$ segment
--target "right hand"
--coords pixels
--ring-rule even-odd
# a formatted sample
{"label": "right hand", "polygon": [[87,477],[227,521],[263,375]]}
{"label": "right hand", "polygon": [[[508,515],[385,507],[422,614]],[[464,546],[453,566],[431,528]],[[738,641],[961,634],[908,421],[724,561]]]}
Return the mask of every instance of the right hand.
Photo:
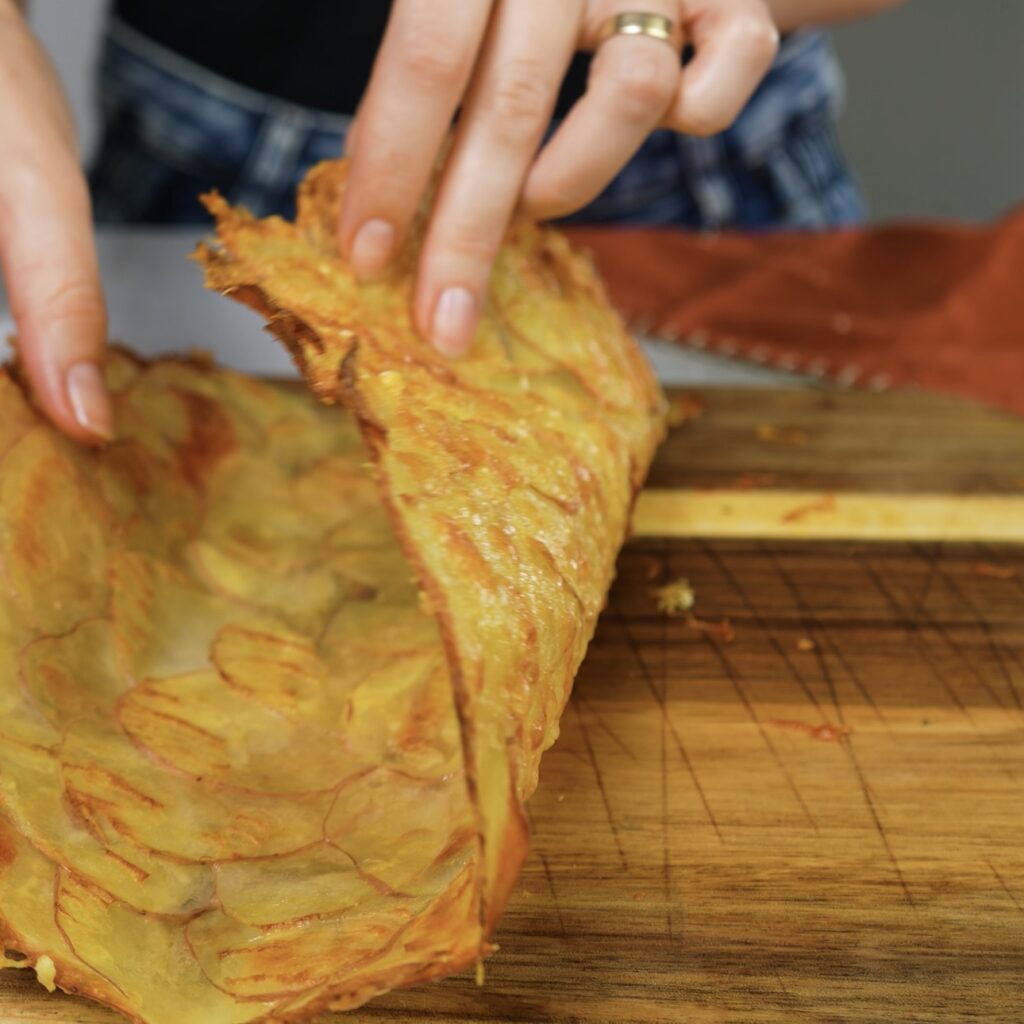
{"label": "right hand", "polygon": [[[469,350],[486,298],[491,269],[516,206],[534,218],[562,217],[594,199],[658,126],[705,136],[728,128],[772,65],[779,35],[765,0],[648,0],[639,6],[674,23],[695,48],[694,58],[683,68],[678,50],[658,39],[617,37],[601,41],[600,30],[610,17],[637,9],[631,0],[397,0],[350,138],[352,158],[338,230],[339,247],[361,279],[378,278],[395,258],[416,213],[457,109],[461,110],[443,169],[419,261],[414,311],[418,332],[446,356],[459,356]],[[587,91],[541,149],[563,77],[576,49],[596,49]]]}
{"label": "right hand", "polygon": [[112,413],[101,373],[106,333],[106,312],[93,237],[89,193],[78,159],[73,120],[56,75],[13,0],[0,0],[0,260],[18,336],[18,351],[35,397],[44,412],[63,433],[80,442],[96,444],[112,439]]}

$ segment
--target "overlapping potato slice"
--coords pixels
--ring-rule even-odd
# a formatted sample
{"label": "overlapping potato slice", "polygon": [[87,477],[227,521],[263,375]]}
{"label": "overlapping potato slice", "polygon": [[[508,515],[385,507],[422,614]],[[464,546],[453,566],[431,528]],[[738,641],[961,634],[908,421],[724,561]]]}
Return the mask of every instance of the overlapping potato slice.
{"label": "overlapping potato slice", "polygon": [[[424,611],[365,465],[367,454],[352,420],[291,386],[262,384],[186,361],[146,365],[116,351],[109,365],[119,431],[132,433],[100,453],[77,448],[43,425],[9,376],[0,377],[0,541],[5,598],[0,604],[0,915],[3,949],[26,956],[45,979],[103,1000],[146,1024],[223,1024],[260,1019],[290,1003],[297,1014],[346,996],[362,1001],[379,988],[470,961],[479,954],[476,837],[448,671],[437,625]],[[436,930],[422,947],[399,940],[423,917]],[[402,624],[401,644],[387,645],[395,624]]]}
{"label": "overlapping potato slice", "polygon": [[293,350],[318,396],[352,410],[325,407],[296,386],[255,381],[190,358],[147,363],[114,351],[107,367],[119,439],[102,451],[86,451],[59,437],[32,409],[16,376],[0,375],[0,946],[0,966],[34,966],[41,981],[103,1001],[143,1024],[237,1024],[304,1019],[327,1007],[344,1010],[384,990],[457,971],[481,957],[526,848],[523,811],[605,595],[632,501],[660,431],[659,392],[586,265],[557,235],[520,224],[502,254],[477,347],[463,362],[445,362],[417,339],[407,316],[417,238],[390,281],[360,288],[335,254],[332,229],[345,170],[326,164],[303,188],[298,224],[256,221],[215,201],[222,247],[202,251],[210,284],[260,307]]}
{"label": "overlapping potato slice", "polygon": [[270,330],[286,344],[316,395],[353,408],[374,458],[373,469],[406,555],[438,618],[452,674],[479,819],[484,856],[484,921],[493,926],[525,851],[525,825],[521,807],[536,785],[540,755],[556,738],[558,720],[605,597],[631,505],[662,432],[661,396],[638,349],[610,307],[588,261],[573,251],[559,233],[517,222],[500,253],[472,355],[452,363],[422,343],[411,321],[413,283],[423,219],[390,276],[374,285],[360,285],[336,253],[336,227],[346,172],[344,161],[315,167],[300,189],[297,221],[257,220],[213,195],[206,200],[218,226],[217,245],[199,247],[208,285],[263,312]]}

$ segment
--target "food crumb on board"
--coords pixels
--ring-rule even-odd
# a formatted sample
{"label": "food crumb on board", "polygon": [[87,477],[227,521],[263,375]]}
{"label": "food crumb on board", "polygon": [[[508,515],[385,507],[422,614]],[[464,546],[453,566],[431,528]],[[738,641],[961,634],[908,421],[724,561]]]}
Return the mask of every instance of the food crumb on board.
{"label": "food crumb on board", "polygon": [[766,724],[774,727],[803,733],[812,739],[827,742],[838,742],[852,734],[852,728],[846,725],[833,725],[827,722],[816,726],[806,722],[795,720],[770,720]]}
{"label": "food crumb on board", "polygon": [[42,955],[37,960],[34,965],[37,978],[39,982],[47,991],[53,993],[56,989],[56,973],[55,964],[49,955]]}
{"label": "food crumb on board", "polygon": [[692,609],[695,603],[695,594],[691,584],[686,578],[680,578],[664,586],[655,589],[658,610],[668,615],[675,615],[684,613]]}
{"label": "food crumb on board", "polygon": [[652,558],[646,561],[644,567],[644,576],[648,582],[653,582],[661,576],[663,569],[662,563],[656,559]]}
{"label": "food crumb on board", "polygon": [[728,644],[735,640],[735,631],[729,619],[725,618],[717,622],[701,619],[692,614],[687,617],[687,624],[690,628],[707,634]]}
{"label": "food crumb on board", "polygon": [[778,481],[778,474],[772,473],[746,472],[736,477],[722,482],[694,486],[693,490],[700,492],[733,491],[747,491],[768,489]]}
{"label": "food crumb on board", "polygon": [[985,562],[980,562],[973,565],[973,572],[977,575],[981,577],[999,580],[1011,580],[1016,578],[1018,573],[1015,568],[1008,566],[1003,566]]}
{"label": "food crumb on board", "polygon": [[757,473],[751,472],[742,474],[731,483],[731,488],[737,490],[749,490],[769,487],[775,483],[778,479],[778,475],[774,473]]}
{"label": "food crumb on board", "polygon": [[724,618],[719,622],[713,622],[699,618],[692,611],[696,602],[695,590],[687,579],[680,577],[671,583],[653,590],[658,610],[668,616],[685,616],[686,624],[689,628],[706,633],[726,643],[731,643],[735,638],[735,632],[728,618]]}
{"label": "food crumb on board", "polygon": [[833,511],[836,506],[836,497],[832,494],[826,494],[818,499],[795,507],[782,515],[781,522],[786,523],[797,522],[813,514]]}
{"label": "food crumb on board", "polygon": [[696,394],[676,394],[670,399],[667,420],[669,427],[677,427],[702,417],[705,411],[705,400]]}
{"label": "food crumb on board", "polygon": [[757,426],[755,433],[757,439],[763,442],[792,446],[801,446],[807,444],[809,440],[808,432],[795,428],[788,428],[768,423],[764,423]]}
{"label": "food crumb on board", "polygon": [[800,637],[796,643],[797,650],[801,652],[812,652],[816,650],[816,645],[813,639],[809,637]]}

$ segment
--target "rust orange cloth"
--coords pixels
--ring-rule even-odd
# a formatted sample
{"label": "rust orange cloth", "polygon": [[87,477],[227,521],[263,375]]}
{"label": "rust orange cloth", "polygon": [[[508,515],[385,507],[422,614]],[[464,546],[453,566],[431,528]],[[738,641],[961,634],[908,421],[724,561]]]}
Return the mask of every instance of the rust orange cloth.
{"label": "rust orange cloth", "polygon": [[773,365],[830,376],[846,383],[880,387],[909,385],[981,399],[1024,415],[1024,212],[1021,208],[993,225],[911,224],[823,233],[751,234],[690,233],[668,229],[576,227],[571,237],[593,251],[615,302],[627,318],[658,336]]}

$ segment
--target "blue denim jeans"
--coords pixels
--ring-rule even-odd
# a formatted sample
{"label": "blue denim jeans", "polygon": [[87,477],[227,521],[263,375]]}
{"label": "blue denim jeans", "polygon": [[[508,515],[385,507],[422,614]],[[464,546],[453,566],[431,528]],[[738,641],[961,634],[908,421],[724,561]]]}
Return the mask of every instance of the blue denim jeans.
{"label": "blue denim jeans", "polygon": [[[258,215],[292,213],[296,186],[312,163],[339,155],[350,118],[299,107],[238,85],[184,59],[113,20],[105,38],[99,82],[103,130],[90,176],[96,219],[101,223],[207,223],[197,195],[213,187]],[[726,132],[710,138],[693,138],[661,130],[651,135],[633,159],[595,201],[569,219],[573,222],[668,225],[702,228],[807,228],[854,223],[864,218],[863,196],[835,138],[834,120],[842,99],[842,77],[826,35],[800,32],[786,39],[771,71],[735,124]]]}

